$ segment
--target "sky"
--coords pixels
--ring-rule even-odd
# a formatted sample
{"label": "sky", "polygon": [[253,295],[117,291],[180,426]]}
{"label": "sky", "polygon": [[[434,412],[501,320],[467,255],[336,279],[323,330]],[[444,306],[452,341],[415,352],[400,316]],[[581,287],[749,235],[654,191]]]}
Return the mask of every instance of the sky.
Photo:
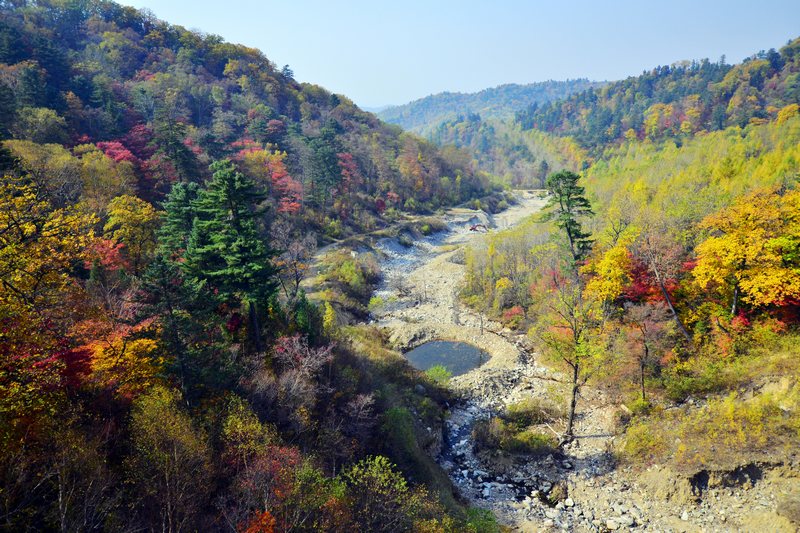
{"label": "sky", "polygon": [[723,55],[733,64],[759,51],[779,47],[800,34],[800,0],[777,0],[557,1],[527,0],[351,0],[121,0],[123,4],[152,10],[158,18],[262,50],[279,67],[288,64],[299,81],[311,82],[348,97],[364,108],[402,103],[443,91],[472,92],[506,83],[526,83],[573,78],[616,81],[650,68],[686,59],[718,59]]}

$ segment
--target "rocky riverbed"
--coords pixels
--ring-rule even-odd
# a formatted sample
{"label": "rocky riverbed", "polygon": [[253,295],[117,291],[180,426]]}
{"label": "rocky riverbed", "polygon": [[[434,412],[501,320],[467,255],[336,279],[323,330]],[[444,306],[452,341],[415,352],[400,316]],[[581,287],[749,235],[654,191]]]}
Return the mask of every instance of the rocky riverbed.
{"label": "rocky riverbed", "polygon": [[444,445],[437,462],[446,470],[462,496],[475,506],[491,509],[502,523],[517,531],[609,531],[624,530],[685,532],[702,531],[796,531],[789,521],[776,514],[777,498],[796,484],[796,469],[779,465],[752,465],[752,476],[716,476],[730,481],[704,484],[656,466],[640,473],[616,466],[611,451],[615,441],[615,419],[620,407],[607,401],[602,392],[585,388],[580,399],[575,440],[560,452],[536,458],[476,455],[471,433],[475,421],[500,414],[508,405],[526,398],[546,398],[563,393],[564,376],[542,364],[529,340],[480,317],[460,304],[457,296],[466,270],[459,259],[462,248],[482,235],[469,228],[482,225],[490,230],[512,226],[538,211],[545,202],[535,193],[519,193],[519,203],[495,217],[467,209],[452,210],[442,218],[449,229],[403,247],[396,238],[378,241],[383,281],[376,293],[385,303],[373,312],[373,323],[388,330],[393,345],[403,352],[434,339],[471,343],[491,355],[487,363],[450,381],[450,385],[462,400],[453,407],[445,426]]}

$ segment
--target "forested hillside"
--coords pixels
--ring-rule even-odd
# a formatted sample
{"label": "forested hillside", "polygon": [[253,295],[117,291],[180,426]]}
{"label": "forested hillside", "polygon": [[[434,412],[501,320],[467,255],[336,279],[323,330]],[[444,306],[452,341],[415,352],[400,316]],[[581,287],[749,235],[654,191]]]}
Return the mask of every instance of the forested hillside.
{"label": "forested hillside", "polygon": [[[709,524],[722,514],[696,502],[725,499],[745,484],[795,483],[762,506],[799,525],[800,384],[800,39],[735,65],[705,61],[674,64],[608,85],[581,80],[503,86],[471,95],[446,93],[386,111],[383,116],[431,136],[428,141],[361,110],[346,97],[295,79],[289,66],[278,67],[262,52],[159,20],[152,14],[103,0],[0,0],[0,531],[328,531],[499,532],[494,514],[471,506],[493,503],[498,519],[530,514],[537,505],[553,526],[618,529],[623,523],[675,530],[656,507],[681,491]],[[454,379],[444,367],[418,372],[395,349],[409,349],[439,330],[487,347],[492,362]],[[664,478],[672,485],[652,498],[652,519],[620,510],[618,497],[647,473]],[[598,496],[615,499],[613,521],[592,510]],[[507,186],[544,187],[548,196],[504,190]],[[382,279],[381,267],[391,263],[397,277]],[[508,209],[496,218],[479,209]]]}
{"label": "forested hillside", "polygon": [[[280,212],[299,216],[335,237],[343,225],[365,230],[380,224],[380,212],[387,206],[403,209],[407,200],[421,210],[482,194],[488,185],[470,169],[468,159],[456,153],[443,154],[427,143],[384,124],[349,101],[313,85],[296,83],[288,66],[280,70],[259,51],[228,43],[216,36],[198,34],[159,21],[147,14],[107,2],[79,2],[56,8],[45,2],[5,4],[0,29],[0,95],[0,132],[17,140],[43,145],[52,143],[68,147],[77,167],[96,159],[122,176],[106,184],[104,195],[135,193],[151,201],[161,201],[173,182],[202,180],[210,177],[209,162],[226,157],[237,160],[243,172],[263,185]],[[51,162],[67,157],[52,145],[38,159]],[[458,191],[441,187],[443,175],[459,183]],[[16,154],[28,161],[27,143],[17,143]]]}
{"label": "forested hillside", "polygon": [[[0,1],[0,318],[0,529],[7,531],[312,531],[493,530],[492,520],[479,511],[466,513],[417,444],[414,427],[441,424],[444,396],[371,333],[362,342],[342,337],[334,308],[311,304],[300,287],[317,245],[349,234],[383,228],[406,211],[426,211],[486,194],[490,185],[462,152],[439,148],[361,111],[346,98],[294,80],[289,67],[279,69],[260,52],[160,21],[150,14],[102,0]],[[368,254],[356,260],[347,253],[327,274],[333,284],[354,297],[368,296],[378,272]],[[429,388],[424,396],[414,391],[421,380]]]}
{"label": "forested hillside", "polygon": [[476,167],[500,178],[502,182],[517,188],[543,188],[546,177],[552,172],[563,169],[577,170],[583,167],[589,157],[588,153],[573,140],[567,137],[559,137],[534,130],[525,130],[511,120],[493,119],[483,119],[480,115],[470,114],[441,122],[430,129],[427,135],[431,141],[442,146],[452,145],[458,148],[468,150],[473,156]]}
{"label": "forested hillside", "polygon": [[533,128],[560,136],[570,136],[597,156],[607,146],[634,139],[656,141],[671,139],[680,142],[699,133],[719,130],[732,126],[743,127],[750,123],[759,124],[774,119],[782,107],[800,101],[800,40],[796,39],[779,50],[762,51],[734,66],[726,64],[724,58],[716,63],[707,60],[679,63],[658,67],[641,75],[575,94],[563,100],[533,105],[517,114],[517,121],[526,129]]}
{"label": "forested hillside", "polygon": [[[616,423],[615,460],[638,473],[656,464],[692,482],[712,471],[723,476],[754,462],[796,465],[800,428],[798,329],[800,322],[800,203],[800,107],[796,90],[799,40],[779,51],[761,54],[737,66],[706,63],[661,69],[523,113],[520,118],[526,124],[572,139],[594,156],[580,174],[564,171],[548,175],[545,183],[550,199],[545,213],[519,228],[494,234],[466,255],[468,278],[463,297],[476,308],[529,335],[553,365],[561,366],[570,379],[565,391],[568,413],[564,419],[566,440],[573,438],[575,414],[597,408],[584,400],[586,388],[603,390],[609,399],[624,406]],[[797,492],[792,492],[777,505],[777,513],[797,522]],[[497,418],[505,439],[514,439],[518,429]]]}
{"label": "forested hillside", "polygon": [[389,107],[379,113],[380,118],[390,123],[397,124],[406,129],[426,135],[441,122],[455,118],[460,115],[479,114],[484,118],[511,118],[515,113],[535,104],[541,105],[548,102],[562,99],[574,93],[603,85],[598,82],[592,82],[586,79],[540,82],[525,85],[509,84],[483,90],[476,93],[458,93],[446,92],[428,96],[404,105]]}

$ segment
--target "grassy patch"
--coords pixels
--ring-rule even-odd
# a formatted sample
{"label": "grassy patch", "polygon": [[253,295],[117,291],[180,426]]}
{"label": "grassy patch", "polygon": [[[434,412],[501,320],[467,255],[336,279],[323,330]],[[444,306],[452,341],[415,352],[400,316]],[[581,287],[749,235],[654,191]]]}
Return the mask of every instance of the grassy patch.
{"label": "grassy patch", "polygon": [[747,400],[734,392],[723,398],[711,400],[703,407],[691,410],[687,408],[656,412],[631,424],[626,431],[624,442],[620,449],[620,458],[631,463],[673,462],[677,468],[689,471],[701,467],[728,468],[738,465],[744,460],[750,461],[775,455],[783,456],[800,445],[800,387],[795,384],[781,393],[764,393]]}
{"label": "grassy patch", "polygon": [[432,381],[436,384],[442,386],[446,386],[452,376],[452,372],[451,372],[446,368],[442,365],[436,365],[425,371],[425,375]]}
{"label": "grassy patch", "polygon": [[534,398],[529,398],[509,405],[507,406],[504,416],[505,419],[518,427],[523,428],[528,426],[551,422],[565,417],[566,413],[563,406],[545,400]]}
{"label": "grassy patch", "polygon": [[482,451],[499,450],[510,453],[533,455],[541,455],[554,452],[557,447],[557,442],[554,436],[533,428],[529,428],[521,430],[515,424],[498,417],[494,417],[487,420],[479,420],[473,427],[473,437],[476,449]]}

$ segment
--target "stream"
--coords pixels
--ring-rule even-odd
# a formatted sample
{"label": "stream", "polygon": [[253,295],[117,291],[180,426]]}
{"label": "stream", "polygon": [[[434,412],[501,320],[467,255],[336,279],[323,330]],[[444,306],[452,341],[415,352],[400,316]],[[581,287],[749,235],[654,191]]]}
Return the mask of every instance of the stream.
{"label": "stream", "polygon": [[481,223],[492,230],[513,226],[539,210],[545,202],[537,194],[518,192],[518,203],[502,213],[492,216],[480,211],[461,209],[451,210],[443,217],[447,230],[417,240],[410,246],[404,246],[396,239],[382,239],[377,243],[383,280],[374,294],[386,303],[372,314],[372,323],[389,330],[392,343],[403,351],[413,366],[423,370],[440,363],[453,373],[449,384],[463,399],[451,408],[449,417],[444,426],[442,450],[436,460],[449,475],[461,494],[476,505],[494,510],[504,523],[514,524],[518,520],[507,518],[511,505],[535,499],[540,491],[546,492],[554,484],[532,469],[512,469],[504,472],[484,467],[480,458],[474,454],[472,432],[475,422],[497,415],[511,400],[530,394],[527,382],[547,372],[532,361],[526,339],[480,317],[460,304],[458,294],[465,275],[465,268],[459,252],[486,233],[470,231],[471,226]]}

